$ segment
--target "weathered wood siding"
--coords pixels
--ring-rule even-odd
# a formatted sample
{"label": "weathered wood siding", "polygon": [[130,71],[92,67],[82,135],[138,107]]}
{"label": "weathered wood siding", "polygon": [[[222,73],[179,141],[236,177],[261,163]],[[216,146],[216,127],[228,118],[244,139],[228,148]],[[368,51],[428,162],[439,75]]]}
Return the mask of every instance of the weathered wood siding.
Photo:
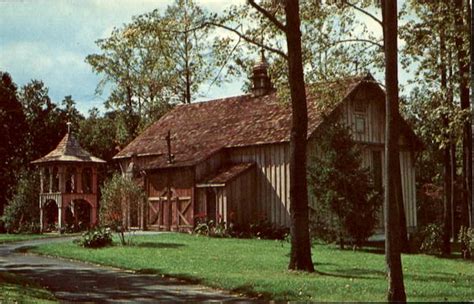
{"label": "weathered wood siding", "polygon": [[[362,87],[352,97],[349,101],[342,104],[338,107],[336,114],[343,123],[348,127],[355,142],[360,144],[362,162],[362,166],[374,170],[374,159],[373,155],[374,151],[381,151],[382,176],[384,181],[386,177],[386,173],[383,165],[385,160],[384,152],[385,134],[385,110],[383,96],[372,91]],[[416,190],[414,160],[414,153],[407,148],[405,139],[402,134],[400,141],[401,149],[400,156],[400,160],[403,195],[404,201],[407,224],[408,229],[414,229],[416,226]],[[313,136],[309,141],[308,146],[308,163],[311,159],[311,156],[317,153],[317,148],[318,144]],[[383,214],[384,210],[382,208],[379,218],[379,228],[383,228]],[[315,204],[314,198],[310,193],[310,204]],[[364,120],[363,128],[360,128],[360,120]]]}
{"label": "weathered wood siding", "polygon": [[240,224],[247,224],[255,221],[256,209],[255,199],[256,189],[256,171],[254,166],[252,168],[226,184],[225,188],[220,188],[217,199],[218,213],[222,215],[223,219],[226,223],[234,222]]}
{"label": "weathered wood siding", "polygon": [[409,231],[415,229],[417,225],[416,202],[416,190],[415,171],[413,155],[413,152],[404,150],[400,151],[401,177],[403,193],[403,197],[405,209],[405,213],[407,224]]}
{"label": "weathered wood siding", "polygon": [[224,150],[217,152],[210,157],[206,160],[200,163],[195,166],[195,171],[196,175],[195,176],[196,182],[199,182],[206,177],[213,174],[218,171],[218,169],[228,163],[228,158],[227,151]]}
{"label": "weathered wood siding", "polygon": [[281,143],[283,144],[262,145],[238,148],[234,148],[229,151],[229,159],[233,162],[253,162],[256,164],[255,173],[255,193],[254,208],[257,218],[266,218],[277,225],[290,226],[290,221],[289,210],[290,206],[289,183],[289,143]]}

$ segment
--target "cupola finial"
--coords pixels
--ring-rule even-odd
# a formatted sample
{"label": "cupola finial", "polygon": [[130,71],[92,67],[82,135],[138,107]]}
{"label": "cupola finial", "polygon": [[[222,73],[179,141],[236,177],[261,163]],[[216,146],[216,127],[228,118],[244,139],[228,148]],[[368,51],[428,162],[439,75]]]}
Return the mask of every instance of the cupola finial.
{"label": "cupola finial", "polygon": [[66,124],[67,126],[67,130],[68,134],[71,134],[71,126],[72,124],[69,120]]}
{"label": "cupola finial", "polygon": [[274,90],[267,70],[268,66],[265,56],[264,51],[262,47],[261,52],[261,60],[253,68],[252,82],[253,84],[252,88],[252,92],[254,96],[262,96],[267,94]]}

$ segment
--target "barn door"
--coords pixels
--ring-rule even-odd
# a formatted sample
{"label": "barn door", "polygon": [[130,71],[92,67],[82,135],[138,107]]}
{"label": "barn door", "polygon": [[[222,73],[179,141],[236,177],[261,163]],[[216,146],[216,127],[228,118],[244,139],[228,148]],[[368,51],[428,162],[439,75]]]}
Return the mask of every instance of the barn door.
{"label": "barn door", "polygon": [[192,201],[190,196],[179,196],[173,187],[169,189],[171,190],[162,192],[159,197],[150,197],[148,200],[148,225],[150,229],[161,230],[171,230],[180,231],[184,230],[188,231],[193,228],[193,214]]}

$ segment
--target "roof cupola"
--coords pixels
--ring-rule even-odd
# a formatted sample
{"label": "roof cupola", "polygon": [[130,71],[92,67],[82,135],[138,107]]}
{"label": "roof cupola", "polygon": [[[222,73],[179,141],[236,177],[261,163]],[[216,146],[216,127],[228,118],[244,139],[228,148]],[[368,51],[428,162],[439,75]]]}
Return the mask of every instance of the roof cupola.
{"label": "roof cupola", "polygon": [[261,54],[261,60],[253,67],[252,86],[252,93],[255,97],[266,95],[274,90],[271,80],[268,74],[268,63],[267,63],[264,55],[264,51],[262,49]]}

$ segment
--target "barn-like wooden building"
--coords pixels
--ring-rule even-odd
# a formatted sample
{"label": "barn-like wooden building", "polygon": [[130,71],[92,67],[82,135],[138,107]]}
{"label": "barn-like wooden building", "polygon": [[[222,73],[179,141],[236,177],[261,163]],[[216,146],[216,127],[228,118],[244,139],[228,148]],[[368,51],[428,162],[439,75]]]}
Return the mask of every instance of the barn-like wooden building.
{"label": "barn-like wooden building", "polygon": [[[254,67],[253,90],[251,94],[177,106],[148,128],[114,157],[120,164],[123,174],[131,174],[143,184],[148,195],[148,203],[143,213],[130,216],[128,225],[151,229],[187,230],[193,228],[196,217],[206,215],[208,219],[239,223],[249,223],[263,217],[278,225],[290,226],[289,203],[289,145],[291,118],[290,104],[279,100],[267,74],[265,61]],[[323,125],[324,118],[337,114],[352,131],[353,139],[363,146],[363,165],[372,168],[375,178],[382,180],[387,173],[383,171],[385,130],[384,92],[370,74],[313,86],[316,90],[308,89],[309,128],[308,133],[308,157],[315,153],[316,142],[314,136]],[[417,226],[414,157],[420,142],[404,120],[400,142],[400,160],[407,225],[410,230]],[[333,98],[332,102],[324,101],[325,107],[319,107],[322,98]],[[324,88],[325,94],[316,88]]]}

